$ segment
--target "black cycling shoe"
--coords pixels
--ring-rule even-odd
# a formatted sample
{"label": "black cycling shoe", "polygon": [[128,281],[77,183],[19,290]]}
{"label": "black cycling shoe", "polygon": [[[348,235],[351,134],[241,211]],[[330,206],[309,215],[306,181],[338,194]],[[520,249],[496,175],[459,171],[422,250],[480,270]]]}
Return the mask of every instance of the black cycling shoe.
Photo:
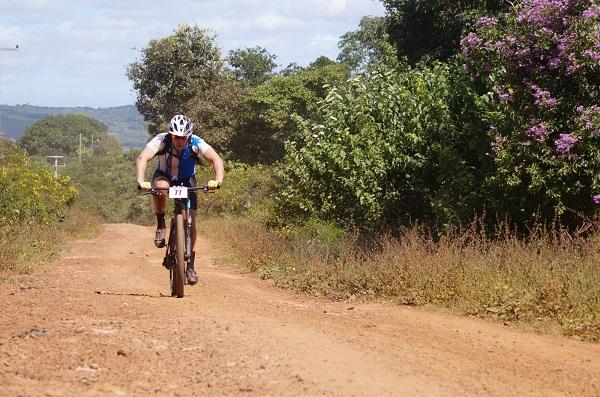
{"label": "black cycling shoe", "polygon": [[187,281],[189,285],[193,285],[197,284],[198,281],[198,277],[194,269],[192,268],[188,268],[186,271],[186,275]]}
{"label": "black cycling shoe", "polygon": [[165,245],[165,241],[166,229],[162,228],[164,229],[157,229],[154,241],[156,247],[159,248],[163,248]]}

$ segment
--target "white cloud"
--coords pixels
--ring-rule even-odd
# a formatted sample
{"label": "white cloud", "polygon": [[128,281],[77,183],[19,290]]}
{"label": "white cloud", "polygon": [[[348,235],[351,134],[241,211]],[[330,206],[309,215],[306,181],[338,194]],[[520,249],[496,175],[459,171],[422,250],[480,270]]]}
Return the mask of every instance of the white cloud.
{"label": "white cloud", "polygon": [[334,35],[315,35],[310,38],[309,43],[310,47],[315,50],[323,52],[327,51],[328,52],[333,48],[337,48],[337,44],[339,40],[339,37]]}
{"label": "white cloud", "polygon": [[[322,54],[334,59],[337,55],[337,42],[343,33],[356,29],[363,15],[383,15],[384,10],[380,0],[142,0],[88,0],[84,1],[64,0],[25,0],[11,2],[0,0],[0,48],[20,44],[21,50],[17,56],[0,55],[0,78],[4,94],[0,99],[0,103],[31,103],[32,99],[22,87],[29,79],[40,105],[120,105],[124,100],[132,103],[131,85],[125,75],[125,67],[136,59],[149,40],[168,36],[181,24],[186,23],[208,28],[217,34],[217,44],[225,55],[230,49],[261,46],[277,56],[277,63],[284,65],[294,61],[304,66]],[[95,95],[79,95],[84,91]]]}
{"label": "white cloud", "polygon": [[347,0],[329,0],[325,2],[322,3],[326,4],[326,9],[328,14],[331,15],[338,15],[343,12],[346,8],[347,4]]}
{"label": "white cloud", "polygon": [[284,17],[284,16],[271,13],[267,13],[258,16],[255,20],[255,26],[260,29],[269,31],[273,31],[285,29],[292,29],[300,27],[306,25],[302,20]]}
{"label": "white cloud", "polygon": [[2,27],[0,23],[0,48],[13,48],[17,45],[21,45],[29,38],[30,34],[24,27],[6,25]]}

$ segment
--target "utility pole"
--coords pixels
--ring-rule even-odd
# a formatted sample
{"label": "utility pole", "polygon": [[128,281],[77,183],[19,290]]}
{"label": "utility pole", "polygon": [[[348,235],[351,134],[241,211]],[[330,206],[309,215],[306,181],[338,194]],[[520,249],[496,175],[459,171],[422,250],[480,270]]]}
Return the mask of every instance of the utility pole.
{"label": "utility pole", "polygon": [[[7,51],[9,51],[14,52],[19,50],[19,48],[17,44],[14,48],[0,48],[0,52]],[[1,103],[0,106],[0,132],[2,132],[1,106]],[[0,70],[0,97],[1,95],[1,68]],[[0,68],[1,66],[1,59],[0,61]]]}
{"label": "utility pole", "polygon": [[79,162],[81,162],[82,156],[82,135],[80,132],[79,137]]}

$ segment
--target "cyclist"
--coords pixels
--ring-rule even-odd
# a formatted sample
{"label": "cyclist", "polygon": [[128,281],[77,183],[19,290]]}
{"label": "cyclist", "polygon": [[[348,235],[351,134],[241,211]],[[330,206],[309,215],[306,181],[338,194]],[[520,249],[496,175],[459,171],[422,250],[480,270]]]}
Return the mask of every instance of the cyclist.
{"label": "cyclist", "polygon": [[[223,161],[216,151],[201,138],[193,133],[193,122],[184,115],[175,115],[171,121],[168,133],[161,133],[154,137],[145,147],[136,159],[136,177],[138,189],[148,191],[153,187],[157,188],[166,189],[173,185],[196,186],[195,169],[200,155],[210,163],[214,169],[215,179],[208,181],[207,187],[212,190],[219,188],[223,180],[224,174]],[[165,217],[167,194],[162,194],[153,197],[157,223],[157,228],[154,243],[157,248],[163,248],[165,244],[166,228]],[[197,197],[196,192],[190,191],[192,226],[191,231],[192,253],[186,273],[187,282],[191,285],[197,284],[198,279],[194,266],[195,255],[194,248],[196,237],[196,226],[195,219],[197,207]],[[144,180],[148,161],[158,155],[158,164],[151,183]]]}

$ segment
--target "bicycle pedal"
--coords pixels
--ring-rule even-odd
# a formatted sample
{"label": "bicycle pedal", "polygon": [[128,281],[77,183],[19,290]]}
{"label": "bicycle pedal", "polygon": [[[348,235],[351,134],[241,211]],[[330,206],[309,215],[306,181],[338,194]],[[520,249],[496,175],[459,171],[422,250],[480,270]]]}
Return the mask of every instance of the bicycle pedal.
{"label": "bicycle pedal", "polygon": [[170,270],[171,269],[174,267],[175,263],[175,261],[173,257],[169,256],[165,256],[163,259],[163,264],[162,262],[163,267],[164,267]]}

